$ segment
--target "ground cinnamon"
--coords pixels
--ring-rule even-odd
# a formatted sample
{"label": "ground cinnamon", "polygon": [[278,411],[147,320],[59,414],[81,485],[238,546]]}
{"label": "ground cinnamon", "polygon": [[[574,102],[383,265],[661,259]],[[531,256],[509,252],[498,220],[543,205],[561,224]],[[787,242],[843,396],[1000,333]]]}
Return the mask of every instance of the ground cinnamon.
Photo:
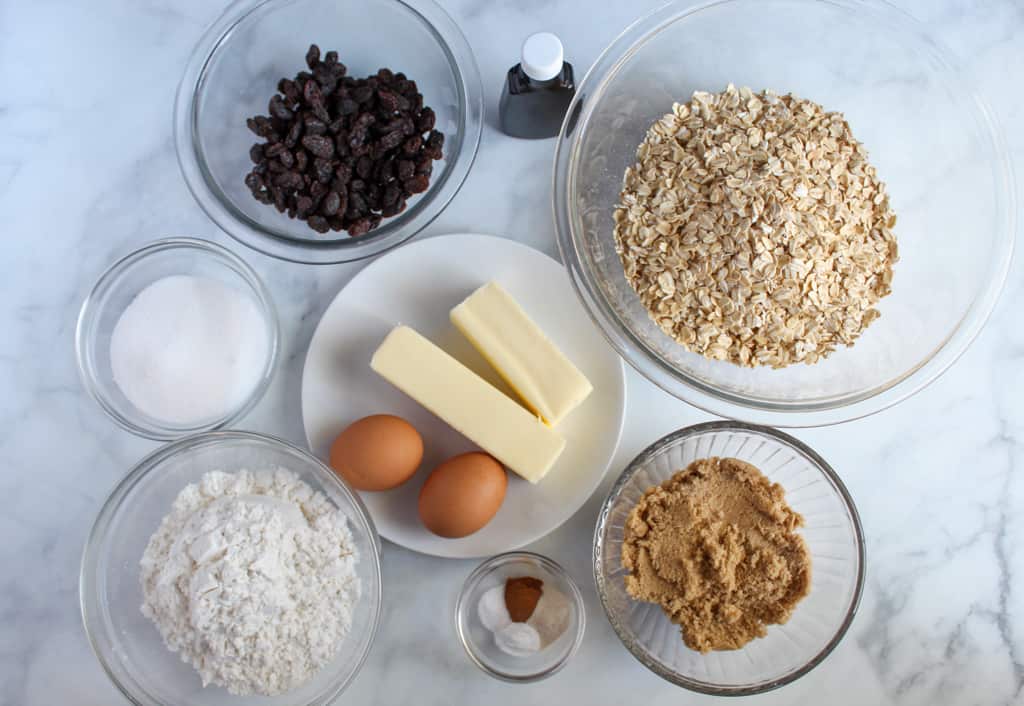
{"label": "ground cinnamon", "polygon": [[527,576],[509,578],[506,582],[504,595],[507,608],[512,621],[520,623],[525,622],[531,617],[543,592],[543,582],[539,579]]}

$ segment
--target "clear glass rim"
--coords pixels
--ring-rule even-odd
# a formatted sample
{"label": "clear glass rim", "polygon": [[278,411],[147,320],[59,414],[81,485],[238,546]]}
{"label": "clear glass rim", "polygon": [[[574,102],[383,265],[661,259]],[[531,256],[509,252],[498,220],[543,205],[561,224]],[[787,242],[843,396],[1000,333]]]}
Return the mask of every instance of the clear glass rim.
{"label": "clear glass rim", "polygon": [[302,241],[289,237],[285,232],[266,228],[246,216],[223,194],[210,173],[197,136],[196,126],[198,101],[204,86],[210,61],[236,28],[257,10],[271,4],[286,4],[291,0],[236,0],[204,33],[193,50],[177,90],[174,108],[174,140],[179,167],[188,189],[200,207],[219,228],[243,245],[274,258],[302,264],[335,264],[355,261],[373,256],[406,242],[435,220],[460,190],[476,157],[483,130],[483,89],[473,52],[460,29],[448,14],[432,0],[383,0],[403,7],[416,16],[442,49],[455,80],[459,127],[456,139],[446,142],[446,158],[452,165],[404,214],[387,221],[366,236]]}
{"label": "clear glass rim", "polygon": [[[499,680],[511,683],[526,683],[539,681],[548,678],[562,669],[576,653],[581,644],[585,630],[585,606],[582,594],[576,582],[562,566],[548,557],[530,551],[512,551],[493,556],[478,565],[466,578],[460,590],[456,601],[454,619],[456,632],[462,646],[470,660],[482,671]],[[570,589],[572,599],[578,616],[576,633],[571,647],[565,655],[550,667],[534,674],[524,675],[516,675],[494,669],[488,665],[477,655],[472,643],[463,626],[462,615],[467,609],[467,602],[471,593],[485,576],[499,566],[518,561],[536,562],[553,574],[563,579]]]}
{"label": "clear glass rim", "polygon": [[[225,248],[210,241],[187,237],[170,237],[153,241],[119,258],[100,275],[83,301],[76,323],[75,336],[76,360],[80,379],[88,394],[113,421],[126,430],[140,437],[158,441],[170,441],[192,434],[228,426],[238,420],[252,409],[264,395],[273,378],[280,352],[280,325],[276,309],[268,289],[253,269],[241,258]],[[124,415],[111,402],[95,376],[96,361],[94,359],[92,322],[99,311],[98,306],[103,294],[130,269],[145,259],[170,250],[193,250],[202,256],[220,260],[237,273],[255,295],[268,332],[268,353],[261,375],[251,394],[237,407],[216,420],[197,426],[172,428],[143,422]]]}
{"label": "clear glass rim", "polygon": [[[604,612],[620,641],[639,662],[665,680],[692,691],[715,696],[745,696],[763,693],[776,689],[799,679],[820,664],[843,639],[852,623],[860,605],[865,581],[866,549],[861,518],[852,497],[840,477],[820,455],[801,441],[781,431],[759,425],[728,421],[716,421],[689,426],[670,433],[649,445],[632,460],[613,485],[601,506],[596,524],[593,545],[593,570],[598,596]],[[733,687],[690,679],[667,669],[638,650],[624,627],[615,617],[610,607],[603,558],[604,537],[610,512],[622,490],[635,474],[666,448],[692,437],[719,432],[739,432],[763,436],[790,447],[807,458],[836,491],[850,517],[855,539],[857,562],[854,591],[842,622],[834,635],[816,655],[803,666],[784,676],[758,683]]]}
{"label": "clear glass rim", "polygon": [[558,138],[554,163],[552,199],[557,243],[574,289],[590,316],[609,342],[635,370],[668,393],[714,415],[774,426],[791,427],[826,426],[868,416],[903,401],[933,382],[960,358],[984,327],[997,302],[1010,269],[1016,232],[1016,192],[1013,172],[1001,129],[987,104],[968,84],[948,49],[927,35],[919,21],[885,0],[803,0],[808,4],[824,4],[871,15],[916,38],[929,56],[958,87],[981,134],[985,136],[991,151],[993,176],[997,184],[997,231],[1003,235],[996,239],[993,257],[984,278],[985,283],[950,336],[926,359],[908,371],[869,390],[824,399],[794,402],[762,399],[725,390],[674,368],[638,338],[606,299],[589,263],[569,199],[574,192],[580,140],[597,102],[619,70],[643,44],[667,26],[708,9],[745,0],[713,0],[697,3],[690,0],[674,0],[630,25],[602,53],[580,83]]}
{"label": "clear glass rim", "polygon": [[96,584],[98,580],[99,547],[124,499],[148,474],[173,455],[205,445],[214,445],[229,441],[250,441],[279,447],[308,461],[322,484],[332,487],[346,497],[356,510],[355,517],[348,518],[368,537],[373,548],[370,559],[378,590],[375,609],[366,643],[350,674],[344,679],[333,682],[321,694],[304,706],[326,706],[341,694],[360,671],[370,652],[378,630],[382,613],[381,542],[372,519],[359,497],[332,471],[318,459],[302,449],[278,437],[256,432],[230,430],[201,432],[166,444],[144,457],[118,482],[99,510],[88,535],[81,558],[79,576],[79,605],[82,621],[91,650],[110,680],[127,699],[136,706],[178,706],[153,700],[147,692],[144,701],[120,680],[99,647],[96,633],[102,629],[101,612]]}

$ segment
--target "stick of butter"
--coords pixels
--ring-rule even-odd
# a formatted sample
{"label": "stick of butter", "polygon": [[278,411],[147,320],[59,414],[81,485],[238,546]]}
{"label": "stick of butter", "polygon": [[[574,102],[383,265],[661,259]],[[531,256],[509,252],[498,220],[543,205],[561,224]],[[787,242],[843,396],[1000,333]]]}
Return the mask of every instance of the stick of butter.
{"label": "stick of butter", "polygon": [[371,361],[372,369],[486,451],[507,467],[532,483],[537,483],[550,469],[565,447],[565,440],[513,400],[417,332],[406,326],[397,326],[388,335],[375,352]]}
{"label": "stick of butter", "polygon": [[516,392],[526,406],[537,414],[549,425],[556,425],[591,393],[592,385],[571,361],[558,349],[512,297],[495,282],[490,282],[477,290],[450,312],[452,322]]}

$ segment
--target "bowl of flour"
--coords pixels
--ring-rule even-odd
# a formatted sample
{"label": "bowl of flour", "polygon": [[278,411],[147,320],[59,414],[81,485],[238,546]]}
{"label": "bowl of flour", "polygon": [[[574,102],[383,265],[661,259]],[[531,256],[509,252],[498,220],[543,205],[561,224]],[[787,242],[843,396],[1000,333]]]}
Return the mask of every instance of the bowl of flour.
{"label": "bowl of flour", "polygon": [[80,582],[83,621],[94,652],[112,681],[133,703],[145,706],[218,706],[234,704],[306,706],[329,704],[351,682],[366,658],[378,625],[381,607],[380,542],[372,521],[357,496],[326,466],[302,450],[274,437],[240,431],[213,431],[172,442],[145,458],[116,486],[97,517],[84,552]]}

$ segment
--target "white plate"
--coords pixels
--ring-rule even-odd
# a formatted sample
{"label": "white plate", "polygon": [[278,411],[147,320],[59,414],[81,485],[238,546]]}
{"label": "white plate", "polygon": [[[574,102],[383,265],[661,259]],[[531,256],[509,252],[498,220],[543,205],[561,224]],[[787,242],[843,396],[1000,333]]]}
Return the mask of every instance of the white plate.
{"label": "white plate", "polygon": [[[425,442],[424,462],[411,481],[391,491],[360,493],[382,537],[418,552],[452,558],[482,557],[517,548],[550,533],[578,510],[599,484],[619,443],[625,405],[625,383],[622,363],[577,301],[564,268],[553,259],[520,243],[491,236],[459,234],[431,238],[408,244],[380,258],[358,273],[327,308],[310,342],[302,379],[303,422],[309,445],[314,454],[326,460],[331,442],[349,423],[370,414],[389,413],[405,418],[419,430]],[[556,428],[568,440],[565,450],[545,479],[534,486],[510,472],[507,496],[495,518],[479,532],[461,539],[442,539],[425,530],[418,518],[417,497],[426,476],[441,461],[477,447],[369,369],[372,353],[394,325],[407,323],[511,396],[506,385],[449,321],[449,311],[482,284],[494,279],[506,288],[593,384],[594,392]]]}

